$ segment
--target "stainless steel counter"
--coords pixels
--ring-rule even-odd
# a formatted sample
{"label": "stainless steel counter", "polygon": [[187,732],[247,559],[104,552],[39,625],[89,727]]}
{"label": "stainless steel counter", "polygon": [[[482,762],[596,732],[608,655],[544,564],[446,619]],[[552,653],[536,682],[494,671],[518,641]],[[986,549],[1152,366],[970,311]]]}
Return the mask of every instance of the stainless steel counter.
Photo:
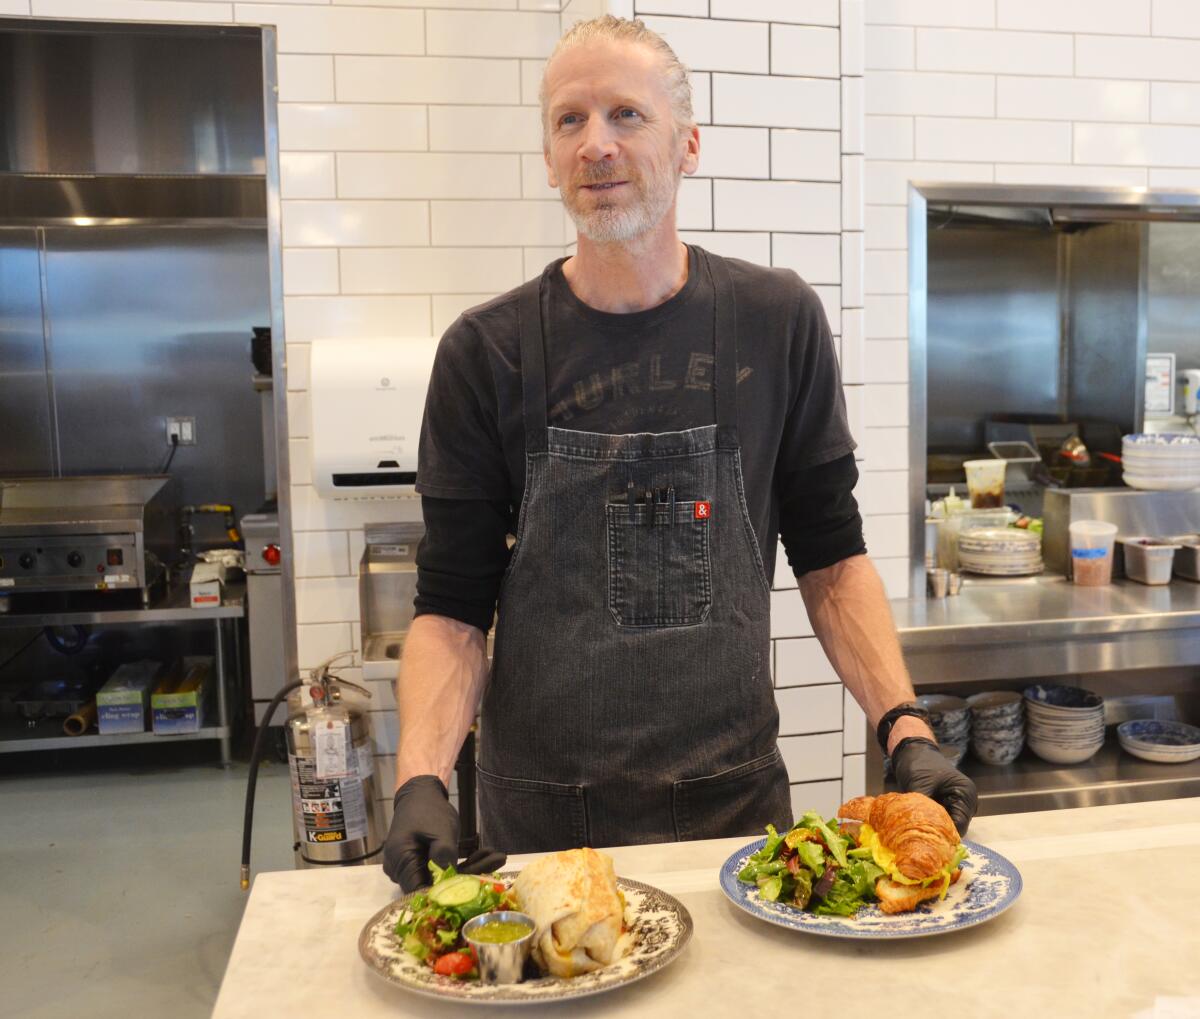
{"label": "stainless steel counter", "polygon": [[1075,674],[1088,672],[1200,665],[1200,585],[1179,579],[1166,586],[1152,587],[1123,579],[1099,588],[1078,587],[1055,574],[1017,580],[965,579],[960,595],[937,599],[923,597],[897,600],[890,603],[915,685]]}
{"label": "stainless steel counter", "polygon": [[[978,684],[983,688],[1016,687],[1033,678],[1080,677],[1109,696],[1183,694],[1194,700],[1200,681],[1187,667],[1200,665],[1200,585],[1180,579],[1158,588],[1123,579],[1099,588],[1078,587],[1058,575],[1012,580],[967,577],[958,597],[897,599],[891,603],[909,671],[919,692]],[[1002,767],[986,765],[969,755],[962,767],[978,785],[981,814],[1118,803],[1200,794],[1200,761],[1173,765],[1148,764],[1122,753],[1111,730],[1104,748],[1088,762],[1070,766],[1052,765],[1038,759],[1027,747],[1013,764]],[[867,792],[882,791],[882,761],[873,736],[867,735]],[[1100,673],[1123,674],[1101,680]]]}

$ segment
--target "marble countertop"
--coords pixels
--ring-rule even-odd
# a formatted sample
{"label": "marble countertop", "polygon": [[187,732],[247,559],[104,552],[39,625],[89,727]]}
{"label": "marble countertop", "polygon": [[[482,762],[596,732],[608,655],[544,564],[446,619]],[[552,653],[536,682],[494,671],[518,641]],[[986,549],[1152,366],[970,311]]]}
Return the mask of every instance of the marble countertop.
{"label": "marble countertop", "polygon": [[1078,1016],[1198,1017],[1200,1006],[1200,798],[977,818],[968,837],[1007,856],[1023,873],[1024,893],[1008,912],[976,928],[910,941],[845,943],[773,927],[744,914],[725,898],[718,885],[718,868],[748,838],[611,849],[618,873],[656,885],[681,899],[693,916],[696,934],[682,955],[665,970],[637,984],[573,1003],[507,1007],[441,1004],[390,985],[368,970],[357,954],[357,936],[366,921],[397,893],[379,866],[257,874],[216,1004],[213,1019],[262,1019],[268,1015],[343,1016],[366,1019],[534,1014],[545,1019],[599,1016],[745,1016],[809,1014],[840,999],[852,1013],[884,1018],[947,1014],[957,1017]]}

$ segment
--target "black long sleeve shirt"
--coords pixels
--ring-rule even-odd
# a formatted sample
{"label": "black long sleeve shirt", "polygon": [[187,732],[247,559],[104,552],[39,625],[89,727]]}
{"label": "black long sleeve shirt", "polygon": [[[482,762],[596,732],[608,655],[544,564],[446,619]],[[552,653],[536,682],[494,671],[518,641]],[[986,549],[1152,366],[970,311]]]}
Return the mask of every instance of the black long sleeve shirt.
{"label": "black long sleeve shirt", "polygon": [[[747,504],[769,577],[774,569],[777,534],[797,577],[865,551],[861,519],[852,491],[858,479],[832,338],[819,298],[794,272],[727,259],[736,293],[739,330],[738,427]],[[422,430],[417,482],[427,531],[418,552],[417,615],[435,613],[486,629],[490,628],[524,489],[524,441],[516,290],[460,315],[443,337],[433,368]],[[692,249],[687,283],[676,295],[654,309],[617,315],[591,308],[573,295],[557,261],[552,265],[543,298],[551,426],[615,434],[682,430],[713,422],[712,289]]]}

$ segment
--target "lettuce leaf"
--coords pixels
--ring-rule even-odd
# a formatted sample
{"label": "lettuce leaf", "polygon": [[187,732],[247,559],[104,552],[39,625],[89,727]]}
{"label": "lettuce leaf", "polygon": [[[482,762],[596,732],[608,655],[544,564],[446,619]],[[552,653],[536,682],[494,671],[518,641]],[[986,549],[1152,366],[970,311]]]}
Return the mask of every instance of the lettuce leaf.
{"label": "lettuce leaf", "polygon": [[759,894],[760,898],[766,899],[770,901],[778,901],[782,892],[782,876],[778,874],[772,875],[764,875],[757,880]]}
{"label": "lettuce leaf", "polygon": [[801,864],[817,877],[821,876],[826,869],[825,854],[821,846],[813,842],[799,842],[795,848],[796,854]]}
{"label": "lettuce leaf", "polygon": [[428,867],[433,877],[433,885],[450,878],[456,876],[457,872],[454,864],[450,864],[445,868],[440,867],[432,860],[428,860]]}
{"label": "lettuce leaf", "polygon": [[846,869],[845,873],[848,874],[853,883],[856,893],[863,898],[875,898],[874,892],[876,881],[884,875],[884,871],[871,860],[858,860]]}
{"label": "lettuce leaf", "polygon": [[840,867],[847,867],[847,861],[846,852],[848,840],[833,831],[819,814],[811,811],[805,813],[799,824],[814,829],[822,836],[828,849]]}
{"label": "lettuce leaf", "polygon": [[794,887],[788,899],[792,904],[802,909],[806,907],[811,897],[812,885],[812,876],[808,870],[802,870],[793,876]]}
{"label": "lettuce leaf", "polygon": [[739,880],[752,883],[757,881],[760,876],[766,876],[783,873],[787,867],[784,860],[774,860],[763,862],[755,862],[752,858],[738,874]]}
{"label": "lettuce leaf", "polygon": [[758,862],[764,862],[776,859],[783,848],[783,837],[778,833],[773,824],[766,825],[767,839],[763,847],[757,852],[751,856],[751,860]]}

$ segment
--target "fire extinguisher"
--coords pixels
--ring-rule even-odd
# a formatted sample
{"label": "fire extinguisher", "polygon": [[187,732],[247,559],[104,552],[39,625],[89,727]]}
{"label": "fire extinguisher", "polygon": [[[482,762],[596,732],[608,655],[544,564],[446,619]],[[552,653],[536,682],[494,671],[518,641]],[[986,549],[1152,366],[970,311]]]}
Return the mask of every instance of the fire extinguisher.
{"label": "fire extinguisher", "polygon": [[376,792],[372,743],[367,712],[370,690],[330,672],[335,662],[353,653],[345,652],[333,657],[312,671],[309,686],[297,681],[281,689],[271,701],[257,734],[250,764],[244,821],[241,888],[248,889],[252,821],[257,772],[266,741],[264,735],[279,704],[287,697],[289,711],[286,733],[293,804],[293,827],[299,866],[348,865],[367,863],[381,851],[383,843],[383,823]]}

